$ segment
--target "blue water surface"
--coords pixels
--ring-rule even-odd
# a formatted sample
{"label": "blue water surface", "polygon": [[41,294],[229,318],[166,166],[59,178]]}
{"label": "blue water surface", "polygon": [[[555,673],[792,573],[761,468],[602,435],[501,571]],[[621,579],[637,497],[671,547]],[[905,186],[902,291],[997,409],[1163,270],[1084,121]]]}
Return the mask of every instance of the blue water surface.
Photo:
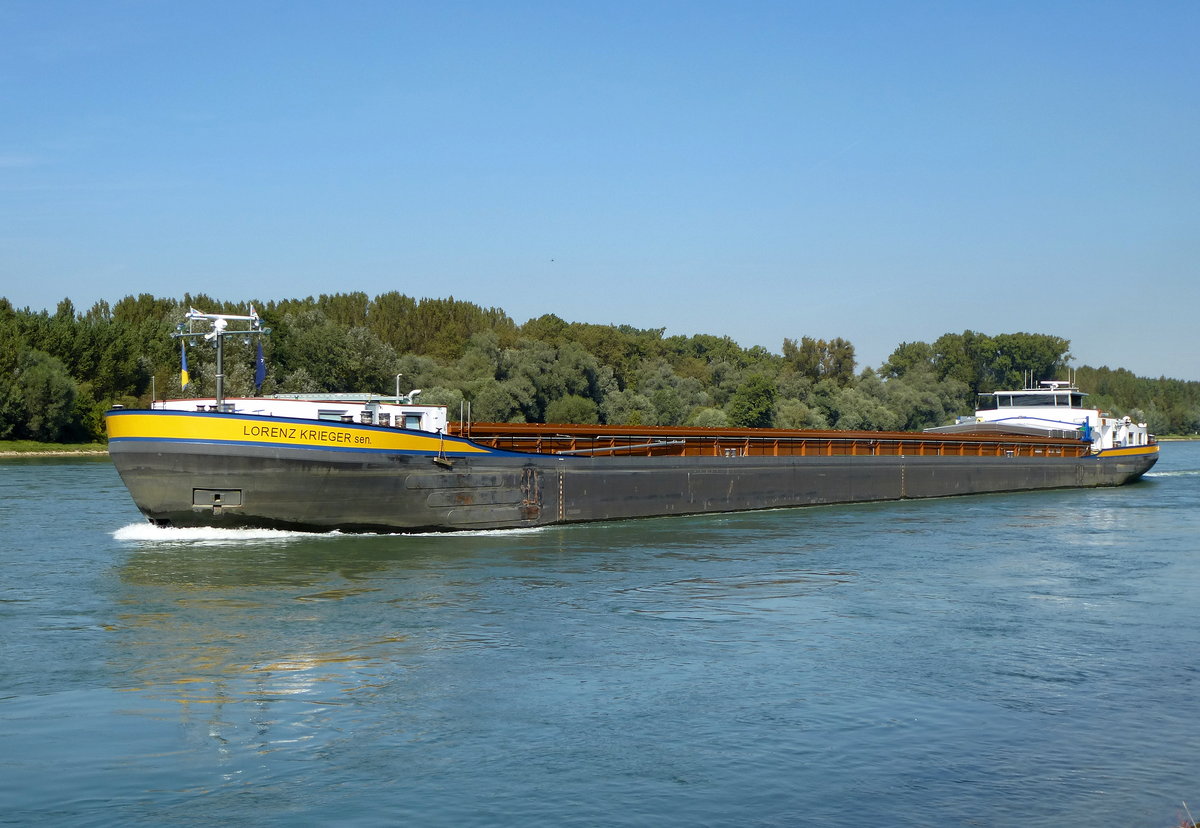
{"label": "blue water surface", "polygon": [[1169,442],[1150,477],[1120,489],[1059,491],[446,535],[364,536],[156,529],[144,524],[107,460],[0,460],[0,821],[6,824],[572,826],[948,826],[1179,825],[1185,799],[1200,802],[1197,599],[1200,581],[1200,444]]}

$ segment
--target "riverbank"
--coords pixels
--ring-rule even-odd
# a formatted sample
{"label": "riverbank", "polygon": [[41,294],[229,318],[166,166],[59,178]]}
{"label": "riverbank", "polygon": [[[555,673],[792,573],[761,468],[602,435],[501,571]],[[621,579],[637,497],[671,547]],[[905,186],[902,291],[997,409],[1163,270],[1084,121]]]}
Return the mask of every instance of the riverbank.
{"label": "riverbank", "polygon": [[0,457],[38,457],[102,455],[107,454],[107,444],[100,443],[64,444],[19,440],[17,441],[0,441]]}

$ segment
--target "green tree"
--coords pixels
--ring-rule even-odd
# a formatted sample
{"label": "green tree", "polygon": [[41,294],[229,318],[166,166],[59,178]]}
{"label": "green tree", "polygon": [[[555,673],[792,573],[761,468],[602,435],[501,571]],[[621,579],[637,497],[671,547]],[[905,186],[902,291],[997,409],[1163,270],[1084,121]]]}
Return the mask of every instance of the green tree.
{"label": "green tree", "polygon": [[43,352],[29,349],[19,358],[17,370],[3,404],[13,437],[48,442],[58,441],[71,427],[77,391],[76,383],[60,360]]}
{"label": "green tree", "polygon": [[842,386],[850,384],[854,378],[855,364],[855,353],[853,345],[845,339],[837,338],[830,341],[818,340],[805,336],[798,343],[786,337],[783,344],[783,365],[794,372],[815,382],[824,379],[830,379]]}
{"label": "green tree", "polygon": [[606,397],[601,407],[604,422],[613,425],[655,425],[657,414],[652,403],[645,395],[629,390],[619,390],[611,393]]}
{"label": "green tree", "polygon": [[949,378],[965,384],[973,397],[982,391],[994,390],[988,369],[996,355],[996,347],[992,338],[983,334],[969,330],[959,334],[945,334],[933,343],[933,360],[939,379]]}
{"label": "green tree", "polygon": [[686,421],[693,410],[709,405],[709,397],[704,391],[702,383],[696,378],[679,376],[665,358],[656,358],[645,363],[637,373],[637,390],[649,399],[655,411],[655,422],[660,425],[680,425]]}
{"label": "green tree", "polygon": [[891,354],[882,367],[884,377],[901,377],[914,368],[924,368],[932,370],[934,363],[934,355],[933,348],[926,342],[902,342]]}
{"label": "green tree", "polygon": [[773,423],[773,415],[776,392],[775,384],[767,377],[760,374],[753,374],[735,392],[726,409],[730,424],[739,427],[770,427]]}
{"label": "green tree", "polygon": [[418,304],[415,299],[394,291],[378,295],[367,308],[367,327],[384,343],[391,346],[401,355],[407,355],[411,348],[411,339],[410,321]]}
{"label": "green tree", "polygon": [[822,367],[822,374],[843,386],[849,385],[854,379],[856,363],[854,346],[848,341],[839,337],[827,342]]}
{"label": "green tree", "polygon": [[856,386],[839,388],[833,401],[833,408],[836,417],[835,428],[847,430],[898,430],[902,424],[901,416],[886,404],[885,399],[886,394],[883,383],[871,372],[865,374]]}
{"label": "green tree", "polygon": [[729,422],[728,417],[724,411],[718,408],[704,407],[696,410],[690,419],[690,424],[698,427],[707,428],[720,428],[728,426]]}
{"label": "green tree", "polygon": [[827,429],[830,425],[822,412],[795,398],[785,398],[777,401],[773,424],[780,428],[803,429]]}
{"label": "green tree", "polygon": [[368,310],[371,304],[365,292],[354,292],[349,294],[321,295],[317,301],[317,307],[328,320],[339,327],[348,328],[364,327],[368,325]]}
{"label": "green tree", "polygon": [[502,381],[488,380],[475,390],[472,397],[472,420],[479,422],[526,422],[524,410],[532,405],[535,389],[523,378]]}
{"label": "green tree", "polygon": [[569,341],[569,326],[564,320],[553,314],[547,314],[528,321],[520,328],[520,333],[524,337],[557,346]]}
{"label": "green tree", "polygon": [[1056,378],[1065,369],[1070,359],[1068,340],[1044,334],[1015,333],[994,335],[995,354],[988,368],[988,377],[993,386],[992,390],[1021,387],[1027,375],[1035,382]]}
{"label": "green tree", "polygon": [[401,351],[428,355],[449,360],[457,359],[463,352],[472,335],[487,330],[501,331],[515,329],[513,323],[502,310],[495,308],[486,309],[468,302],[462,302],[451,297],[444,299],[422,299],[413,310],[405,331],[406,335],[402,344],[397,346]]}
{"label": "green tree", "polygon": [[578,424],[597,424],[599,420],[599,412],[596,404],[593,400],[572,394],[554,400],[547,405],[545,416],[546,422],[551,423]]}
{"label": "green tree", "polygon": [[7,299],[0,298],[0,439],[9,439],[20,420],[21,410],[15,387],[21,356],[26,347],[19,316]]}
{"label": "green tree", "polygon": [[883,384],[883,398],[888,408],[897,415],[898,428],[905,430],[919,430],[929,427],[949,424],[957,415],[967,413],[972,410],[967,401],[967,389],[962,383],[952,379],[938,380],[932,366],[915,362],[900,376],[889,379]]}
{"label": "green tree", "polygon": [[815,382],[821,379],[825,343],[804,335],[799,343],[785,337],[783,344],[783,355],[785,363],[796,373]]}
{"label": "green tree", "polygon": [[[435,385],[434,386],[421,389],[420,403],[426,405],[439,405],[446,406],[450,420],[456,420],[462,417],[467,417],[464,404],[465,397],[461,389]],[[472,419],[474,419],[474,412],[472,412]]]}
{"label": "green tree", "polygon": [[[280,386],[292,386],[289,375],[302,370],[317,385],[308,391],[332,392],[364,391],[384,394],[393,388],[399,362],[393,349],[381,341],[366,327],[342,328],[331,321],[319,310],[289,312],[281,322],[278,336],[272,350]],[[226,354],[227,364],[237,360],[250,362],[249,345],[244,355],[238,355],[236,343]]]}

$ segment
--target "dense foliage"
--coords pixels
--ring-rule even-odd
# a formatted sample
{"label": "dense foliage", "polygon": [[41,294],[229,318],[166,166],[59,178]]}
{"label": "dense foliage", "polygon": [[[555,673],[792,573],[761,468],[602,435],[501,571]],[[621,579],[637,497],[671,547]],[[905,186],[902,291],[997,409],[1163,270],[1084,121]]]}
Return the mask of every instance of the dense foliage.
{"label": "dense foliage", "polygon": [[[422,402],[448,405],[455,417],[468,403],[473,420],[722,426],[726,425],[891,430],[943,424],[972,409],[976,393],[1066,375],[1069,341],[1044,334],[947,333],[934,342],[901,343],[881,367],[857,372],[853,345],[844,339],[785,338],[780,354],[710,335],[664,336],[664,329],[571,323],[549,314],[518,325],[501,310],[454,299],[417,299],[393,291],[373,298],[357,293],[253,303],[273,331],[265,344],[270,370],[262,393],[360,391],[391,394],[400,374],[404,389],[422,388]],[[19,310],[0,298],[0,439],[83,440],[103,438],[103,412],[113,405],[144,406],[152,396],[180,396],[180,344],[170,336],[190,306],[209,312],[246,313],[250,303],[228,303],[203,295],[164,299],[144,294],[78,312],[70,300],[63,300],[54,312]],[[1100,408],[1145,420],[1157,433],[1193,433],[1200,429],[1200,383],[1136,377],[1123,369],[1078,368],[1077,380]],[[226,355],[226,394],[245,397],[254,393],[252,344],[228,340]],[[195,344],[187,349],[192,396],[213,394],[214,349]]]}

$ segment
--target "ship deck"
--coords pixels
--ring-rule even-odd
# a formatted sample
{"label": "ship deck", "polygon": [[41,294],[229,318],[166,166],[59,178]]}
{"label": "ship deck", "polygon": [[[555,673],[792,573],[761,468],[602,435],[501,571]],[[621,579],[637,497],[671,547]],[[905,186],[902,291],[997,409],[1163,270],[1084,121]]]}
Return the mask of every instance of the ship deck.
{"label": "ship deck", "polygon": [[450,423],[448,433],[492,448],[541,454],[584,456],[943,456],[1083,457],[1090,453],[1090,445],[1078,439],[990,433],[938,434],[911,432],[705,428],[678,426],[619,426],[510,423]]}

